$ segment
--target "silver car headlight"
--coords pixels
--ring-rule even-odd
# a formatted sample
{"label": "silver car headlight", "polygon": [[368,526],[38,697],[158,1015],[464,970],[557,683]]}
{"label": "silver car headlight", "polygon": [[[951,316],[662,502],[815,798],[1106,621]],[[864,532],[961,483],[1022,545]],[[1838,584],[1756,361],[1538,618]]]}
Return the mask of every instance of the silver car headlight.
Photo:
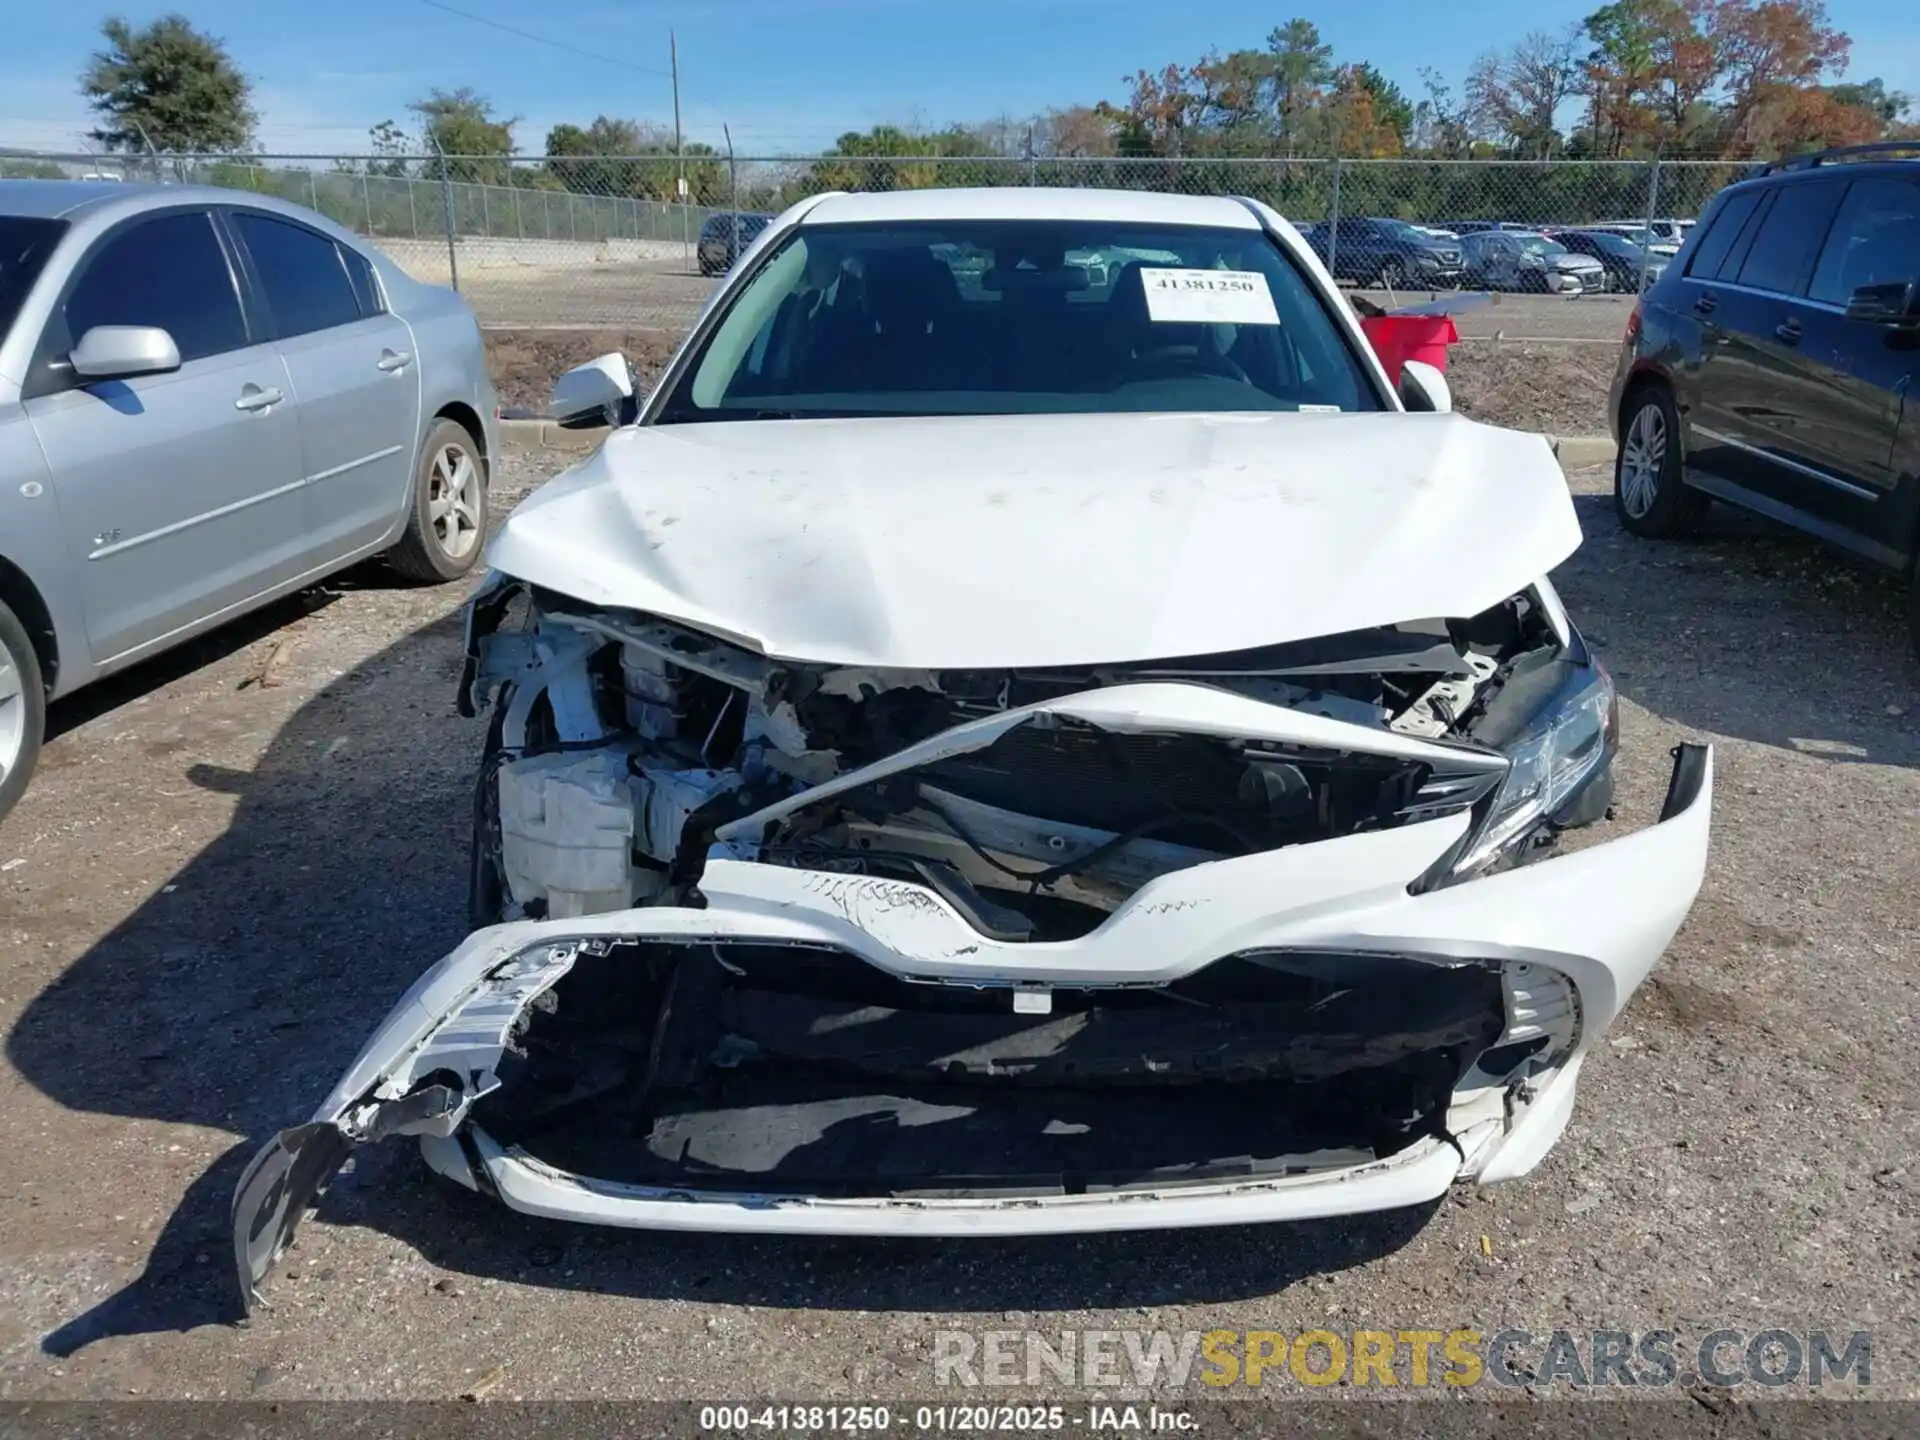
{"label": "silver car headlight", "polygon": [[1450,879],[1463,879],[1482,872],[1521,849],[1541,826],[1560,814],[1609,763],[1618,741],[1617,696],[1605,667],[1591,658],[1572,667],[1568,676],[1512,739],[1499,747],[1511,762],[1509,771],[1460,857],[1453,863]]}

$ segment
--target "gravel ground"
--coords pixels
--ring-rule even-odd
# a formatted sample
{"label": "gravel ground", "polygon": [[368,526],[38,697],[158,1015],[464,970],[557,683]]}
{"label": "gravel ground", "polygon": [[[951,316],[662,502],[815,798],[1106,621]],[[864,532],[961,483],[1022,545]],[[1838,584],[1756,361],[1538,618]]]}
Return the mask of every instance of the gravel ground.
{"label": "gravel ground", "polygon": [[[1477,338],[1451,348],[1447,370],[1457,409],[1489,423],[1562,435],[1605,434],[1607,386],[1619,353],[1616,346],[1582,343],[1540,343]],[[651,379],[668,360],[679,343],[681,331],[653,329],[548,329],[496,330],[485,331],[488,363],[504,405],[546,414],[552,380],[566,368],[612,351],[623,351],[646,378]]]}
{"label": "gravel ground", "polygon": [[[1587,1069],[1572,1130],[1539,1172],[1519,1185],[1374,1218],[1222,1231],[1026,1241],[830,1243],[594,1231],[523,1218],[433,1181],[403,1143],[368,1150],[330,1192],[270,1289],[274,1309],[237,1328],[226,1211],[237,1173],[262,1137],[310,1112],[401,989],[460,936],[470,779],[481,727],[454,716],[460,589],[406,589],[368,568],[59,706],[40,777],[0,831],[0,1154],[0,1397],[448,1397],[491,1385],[491,1397],[868,1398],[931,1393],[930,1334],[940,1328],[1476,1326],[1674,1328],[1693,1341],[1715,1326],[1874,1329],[1874,1391],[1920,1397],[1920,1131],[1912,961],[1920,935],[1920,672],[1906,654],[1895,584],[1725,513],[1692,545],[1634,543],[1616,529],[1599,473],[1571,477],[1588,541],[1556,579],[1621,684],[1620,830],[1654,818],[1673,743],[1705,738],[1719,746],[1714,846],[1704,892],[1670,953]],[[508,456],[496,483],[508,502],[560,463],[545,453]]]}

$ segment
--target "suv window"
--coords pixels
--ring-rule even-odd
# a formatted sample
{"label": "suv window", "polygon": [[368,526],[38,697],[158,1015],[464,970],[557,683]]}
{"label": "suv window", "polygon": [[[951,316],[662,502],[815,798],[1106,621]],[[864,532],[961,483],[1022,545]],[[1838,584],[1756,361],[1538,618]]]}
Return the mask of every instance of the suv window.
{"label": "suv window", "polygon": [[91,256],[54,323],[65,327],[55,343],[63,356],[89,328],[99,325],[159,326],[172,336],[183,363],[246,346],[250,343],[231,268],[207,211],[192,211],[160,216],[134,225],[116,234]]}
{"label": "suv window", "polygon": [[362,311],[337,247],[331,239],[297,225],[254,212],[235,212],[231,217],[264,288],[278,336],[288,338],[355,322]]}
{"label": "suv window", "polygon": [[1810,298],[1843,306],[1859,287],[1920,279],[1920,188],[1906,181],[1890,179],[1862,179],[1849,186],[1817,264],[1809,291]]}
{"label": "suv window", "polygon": [[1701,279],[1715,279],[1761,199],[1760,192],[1746,192],[1730,196],[1718,211],[1695,247],[1687,268],[1687,275]]}
{"label": "suv window", "polygon": [[1739,271],[1738,283],[1752,288],[1788,295],[1803,294],[1811,269],[1827,235],[1845,187],[1837,181],[1781,185],[1757,231]]}

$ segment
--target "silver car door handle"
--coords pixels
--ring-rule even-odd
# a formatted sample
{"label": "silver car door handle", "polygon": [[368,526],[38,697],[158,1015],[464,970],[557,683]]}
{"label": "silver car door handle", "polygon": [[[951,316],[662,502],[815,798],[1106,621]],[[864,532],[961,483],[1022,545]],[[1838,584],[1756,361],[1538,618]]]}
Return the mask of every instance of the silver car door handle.
{"label": "silver car door handle", "polygon": [[284,398],[283,393],[277,388],[262,389],[255,386],[249,385],[244,387],[241,394],[234,402],[235,408],[244,411],[261,411],[281,402]]}
{"label": "silver car door handle", "polygon": [[384,372],[398,372],[411,363],[413,356],[408,352],[397,352],[390,350],[383,350],[381,357],[377,363],[377,368]]}

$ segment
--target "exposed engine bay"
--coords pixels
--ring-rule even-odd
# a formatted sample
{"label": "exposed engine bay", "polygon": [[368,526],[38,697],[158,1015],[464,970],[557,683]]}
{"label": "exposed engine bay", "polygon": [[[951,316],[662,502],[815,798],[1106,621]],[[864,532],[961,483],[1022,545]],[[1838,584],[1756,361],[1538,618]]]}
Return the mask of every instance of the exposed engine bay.
{"label": "exposed engine bay", "polygon": [[[596,610],[509,582],[476,601],[470,670],[461,696],[470,713],[499,696],[476,796],[474,924],[694,903],[708,854],[827,873],[890,877],[925,887],[994,939],[1044,942],[1088,934],[1147,880],[1185,867],[1469,811],[1499,788],[1508,767],[1496,747],[1516,731],[1569,651],[1563,616],[1531,590],[1469,620],[1420,622],[1247,652],[1119,666],[995,672],[826,668],[770,659],[668,620]],[[1109,728],[1074,713],[1075,698],[1142,683],[1196,686],[1332,723],[1336,742],[1317,746],[1225,732]]]}
{"label": "exposed engine bay", "polygon": [[[1569,1053],[1579,1008],[1565,977],[1498,959],[1260,950],[1219,954],[1169,981],[1024,984],[948,972],[967,951],[1047,949],[1142,920],[1121,915],[1146,886],[1200,867],[1450,819],[1461,837],[1409,890],[1516,863],[1553,832],[1604,810],[1611,713],[1596,720],[1580,799],[1473,859],[1513,765],[1501,748],[1588,662],[1544,584],[1469,620],[1414,623],[1239,653],[1123,665],[994,672],[857,669],[782,662],[658,616],[614,613],[504,580],[475,600],[464,705],[496,707],[475,801],[474,922],[568,921],[632,911],[632,933],[581,952],[513,1027],[474,1120],[494,1142],[557,1172],[628,1185],[851,1197],[1091,1190],[1332,1169],[1375,1161],[1487,1117]],[[703,910],[703,881],[718,860],[733,874],[794,873],[812,903],[838,908],[853,925],[937,914],[972,942],[929,941],[925,975],[903,975],[833,944],[646,939],[644,914]],[[1154,902],[1148,914],[1207,904],[1191,898]]]}

